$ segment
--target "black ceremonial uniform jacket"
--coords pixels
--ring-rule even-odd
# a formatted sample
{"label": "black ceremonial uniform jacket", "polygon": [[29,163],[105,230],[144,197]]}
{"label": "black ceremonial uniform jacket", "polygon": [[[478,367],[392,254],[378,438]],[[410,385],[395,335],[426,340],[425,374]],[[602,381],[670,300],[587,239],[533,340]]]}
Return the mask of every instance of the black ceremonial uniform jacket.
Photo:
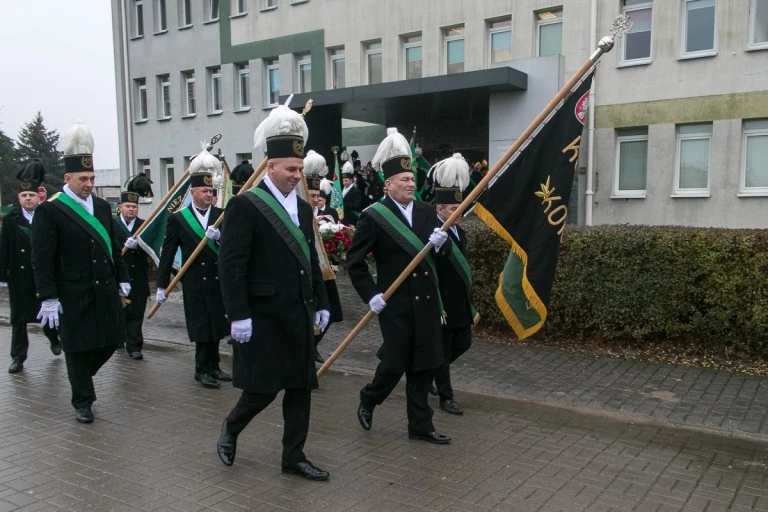
{"label": "black ceremonial uniform jacket", "polygon": [[343,198],[343,211],[344,217],[342,222],[347,225],[352,226],[356,226],[363,208],[363,195],[355,184],[353,184],[348,192]]}
{"label": "black ceremonial uniform jacket", "polygon": [[[122,246],[118,243],[112,219],[112,207],[105,200],[92,196],[94,214],[85,218],[79,215],[60,198],[66,193],[60,192],[37,208],[32,225],[32,262],[37,292],[41,300],[58,298],[62,308],[59,331],[63,350],[67,352],[80,352],[117,344],[125,340],[125,324],[122,305],[119,295],[119,282],[129,282],[128,272],[121,255]],[[97,222],[102,228],[107,240],[94,227]]]}
{"label": "black ceremonial uniform jacket", "polygon": [[[444,357],[441,330],[441,309],[435,271],[423,260],[416,269],[387,301],[387,306],[379,315],[379,322],[382,333],[383,341],[377,355],[391,372],[417,371],[434,369],[442,364]],[[415,256],[416,250],[406,251],[396,238],[403,236],[375,220],[375,204],[363,211],[347,255],[347,266],[349,275],[356,290],[364,302],[368,303],[372,297],[385,291],[397,278]],[[414,200],[412,216],[413,225],[410,229],[425,246],[434,229],[440,226],[434,206]],[[408,229],[408,223],[399,206],[387,196],[380,204],[388,209],[402,221],[404,229]],[[376,283],[369,273],[365,258],[371,251],[376,261],[377,277]],[[440,251],[451,250],[449,240]],[[433,251],[429,252],[433,259],[442,257]]]}
{"label": "black ceremonial uniform jacket", "polygon": [[[191,342],[196,343],[218,342],[222,338],[229,334],[229,328],[223,305],[218,270],[218,243],[211,240],[204,250],[200,253],[182,278],[184,310],[188,334]],[[195,233],[180,210],[168,218],[167,227],[158,267],[157,288],[166,288],[171,280],[171,271],[177,250],[181,247],[182,263],[186,262],[202,238]],[[222,209],[212,206],[207,226],[202,227],[192,211],[193,203],[186,208],[190,213],[193,221],[202,229],[203,235],[206,228],[213,225],[222,213]],[[227,235],[222,228],[222,238]],[[217,250],[211,249],[212,244]]]}
{"label": "black ceremonial uniform jacket", "polygon": [[36,322],[41,303],[36,294],[31,258],[32,254],[31,245],[31,225],[24,216],[20,207],[16,207],[4,217],[0,234],[0,280],[8,283],[11,307],[11,324],[15,325]]}
{"label": "black ceremonial uniform jacket", "polygon": [[[330,309],[315,247],[312,209],[303,199],[297,198],[299,228],[289,228],[286,221],[281,220],[279,214],[288,215],[263,181],[257,188],[278,204],[274,209],[250,191],[232,198],[227,206],[220,258],[220,276],[226,308],[231,321],[252,318],[253,334],[250,342],[233,344],[233,386],[250,392],[270,393],[285,389],[316,389],[317,385],[313,325],[315,311]],[[302,236],[308,247],[308,259],[298,241],[297,236]]]}
{"label": "black ceremonial uniform jacket", "polygon": [[[124,312],[126,319],[134,319],[141,318],[144,314],[147,299],[150,293],[149,282],[149,258],[145,251],[138,247],[135,249],[128,249],[123,257],[129,272],[130,277],[131,291],[127,298],[131,302],[124,308]],[[129,232],[122,219],[119,213],[114,219],[116,226],[116,232],[119,243],[123,246],[128,238],[133,235],[144,222],[142,218],[135,218],[131,231]]]}
{"label": "black ceremonial uniform jacket", "polygon": [[[452,253],[446,253],[443,258],[438,258],[436,262],[438,271],[439,285],[446,315],[446,325],[450,328],[458,328],[467,327],[473,324],[472,295],[471,284],[466,281],[466,276],[459,272],[457,268],[458,263]],[[467,255],[467,240],[465,231],[459,226],[454,225],[458,233],[458,238],[451,228],[448,233],[453,243],[451,247],[452,252],[458,250],[466,259]]]}

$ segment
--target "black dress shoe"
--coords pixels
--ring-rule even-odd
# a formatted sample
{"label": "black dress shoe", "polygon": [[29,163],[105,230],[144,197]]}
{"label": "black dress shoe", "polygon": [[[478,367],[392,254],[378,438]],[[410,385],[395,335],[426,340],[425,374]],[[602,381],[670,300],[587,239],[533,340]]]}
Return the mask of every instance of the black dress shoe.
{"label": "black dress shoe", "polygon": [[94,421],[94,417],[92,411],[90,407],[77,408],[75,418],[79,423],[91,423]]}
{"label": "black dress shoe", "polygon": [[23,368],[23,362],[18,358],[13,358],[11,363],[8,369],[8,373],[12,374],[17,373],[19,373]]}
{"label": "black dress shoe", "polygon": [[143,355],[141,351],[132,351],[134,352],[129,352],[129,355],[132,359],[137,360],[141,360],[143,359]]}
{"label": "black dress shoe", "polygon": [[369,409],[369,408],[361,402],[357,411],[357,415],[360,425],[366,430],[370,430],[372,425],[372,421],[373,409]]}
{"label": "black dress shoe", "polygon": [[440,408],[444,411],[450,414],[457,415],[463,415],[463,411],[454,400],[450,399],[445,400],[440,400]]}
{"label": "black dress shoe", "polygon": [[226,420],[222,425],[220,435],[217,442],[217,453],[222,463],[228,466],[232,466],[235,459],[236,452],[237,436],[231,434],[228,430]]}
{"label": "black dress shoe", "polygon": [[206,388],[216,389],[220,388],[220,383],[214,378],[210,375],[206,374],[195,374],[195,380],[201,383],[202,386]]}
{"label": "black dress shoe", "polygon": [[316,351],[315,358],[315,362],[322,364],[325,363],[325,359],[323,357],[320,353]]}
{"label": "black dress shoe", "polygon": [[308,461],[297,462],[295,465],[282,465],[282,471],[283,473],[299,475],[309,480],[320,481],[328,480],[329,476],[328,472],[318,468]]}
{"label": "black dress shoe", "polygon": [[409,433],[409,438],[415,440],[421,440],[426,441],[433,444],[449,444],[451,440],[450,436],[440,434],[434,431],[428,433],[422,434],[413,433]]}
{"label": "black dress shoe", "polygon": [[432,384],[430,391],[429,389],[429,393],[433,396],[438,396],[438,392],[437,388],[433,385]]}
{"label": "black dress shoe", "polygon": [[62,352],[61,344],[59,343],[56,344],[52,343],[50,345],[50,349],[53,355],[57,356],[61,354]]}
{"label": "black dress shoe", "polygon": [[232,376],[219,368],[218,368],[210,375],[214,378],[219,381],[229,382],[232,381]]}

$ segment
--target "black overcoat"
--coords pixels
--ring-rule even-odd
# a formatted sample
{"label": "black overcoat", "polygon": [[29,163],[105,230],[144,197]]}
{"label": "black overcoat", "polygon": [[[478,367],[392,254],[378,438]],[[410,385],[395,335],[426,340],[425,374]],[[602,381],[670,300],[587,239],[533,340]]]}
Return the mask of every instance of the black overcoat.
{"label": "black overcoat", "polygon": [[106,231],[110,239],[112,256],[111,260],[104,240],[80,217],[64,204],[54,200],[55,196],[37,208],[32,225],[32,262],[37,292],[41,300],[58,298],[62,308],[59,331],[63,350],[67,352],[80,352],[115,345],[125,340],[125,324],[122,304],[119,295],[119,282],[129,282],[128,272],[121,255],[122,246],[118,243],[112,219],[112,208],[108,202],[92,195],[94,211],[93,216]]}
{"label": "black overcoat", "polygon": [[[441,311],[438,291],[429,274],[433,271],[424,260],[387,301],[387,307],[378,315],[383,341],[377,355],[390,372],[431,370],[441,365],[444,358],[441,329]],[[372,297],[385,291],[408,265],[413,258],[387,231],[372,218],[370,208],[363,211],[347,255],[347,269],[354,287],[364,302],[368,303]],[[426,245],[433,230],[440,226],[434,206],[414,200],[411,231]],[[397,205],[388,197],[381,203],[391,210],[407,227],[408,223]],[[370,274],[364,257],[372,252],[376,262],[377,282]],[[446,242],[441,251],[450,250],[450,242]],[[442,257],[433,250],[431,254],[433,258]]]}
{"label": "black overcoat", "polygon": [[[252,318],[253,336],[248,343],[233,343],[233,385],[248,392],[271,393],[286,389],[301,389],[308,390],[317,388],[313,325],[315,311],[330,309],[315,247],[312,210],[304,200],[298,199],[299,228],[309,247],[310,261],[307,269],[286,240],[291,234],[277,219],[277,225],[252,200],[247,192],[231,199],[227,207],[220,256],[220,277],[227,311],[231,321]],[[267,185],[262,182],[258,187],[269,192]]]}
{"label": "black overcoat", "polygon": [[[144,250],[139,247],[135,249],[128,249],[123,257],[129,272],[130,277],[131,291],[127,298],[131,302],[124,308],[124,312],[126,319],[137,319],[144,316],[147,299],[150,293],[149,282],[149,257]],[[124,245],[125,241],[137,231],[144,221],[143,219],[137,217],[134,221],[131,231],[129,232],[119,215],[114,220],[116,227],[116,231],[119,244]]]}
{"label": "black overcoat", "polygon": [[15,325],[36,322],[41,302],[36,295],[31,259],[31,225],[22,213],[20,207],[15,207],[4,217],[0,234],[0,280],[8,283],[11,312],[11,324]]}
{"label": "black overcoat", "polygon": [[[446,254],[444,258],[438,258],[436,262],[439,280],[439,286],[446,316],[446,326],[450,328],[460,328],[469,326],[473,323],[471,287],[467,286],[458,271],[452,258]],[[453,225],[457,228],[458,238],[449,228],[448,232],[454,245],[459,248],[462,254],[467,258],[467,240],[465,231],[459,226]]]}
{"label": "black overcoat", "polygon": [[[207,246],[197,257],[181,279],[183,287],[183,300],[186,324],[190,341],[194,343],[206,343],[217,342],[229,334],[229,327],[224,308],[219,280],[219,265],[218,256]],[[181,248],[182,263],[186,262],[190,255],[196,248],[201,239],[192,232],[181,212],[176,212],[168,218],[167,226],[158,266],[157,288],[166,288],[170,282],[174,258],[178,249]],[[207,227],[213,225],[223,212],[221,208],[211,207]],[[226,236],[225,230],[221,229],[222,238]],[[194,205],[190,204],[187,208],[192,209]],[[219,242],[213,242],[217,247]]]}
{"label": "black overcoat", "polygon": [[356,226],[363,208],[363,195],[355,184],[354,184],[343,198],[343,209],[344,217],[342,221],[345,224],[351,226]]}

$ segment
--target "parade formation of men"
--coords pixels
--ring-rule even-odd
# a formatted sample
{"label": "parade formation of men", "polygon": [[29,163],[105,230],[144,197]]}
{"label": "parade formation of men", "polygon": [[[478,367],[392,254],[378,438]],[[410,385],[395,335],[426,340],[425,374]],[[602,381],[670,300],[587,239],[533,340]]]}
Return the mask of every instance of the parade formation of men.
{"label": "parade formation of men", "polygon": [[[223,464],[230,466],[235,462],[238,440],[250,422],[283,392],[282,472],[313,480],[327,480],[330,474],[309,461],[304,451],[309,432],[312,391],[318,387],[316,363],[324,361],[315,348],[332,323],[343,320],[334,274],[318,232],[318,225],[339,223],[339,213],[330,206],[333,184],[327,177],[328,167],[322,155],[305,149],[310,134],[301,115],[280,105],[256,128],[254,154],[266,154],[266,172],[253,188],[240,190],[255,177],[253,167],[245,160],[231,172],[233,195],[224,210],[215,206],[216,177],[222,175],[222,163],[205,148],[189,162],[189,204],[169,216],[157,270],[155,302],[165,303],[179,252],[186,271],[181,279],[187,333],[195,348],[194,380],[209,389],[231,380],[242,394],[221,425],[216,451]],[[429,173],[435,205],[414,199],[416,189],[409,142],[395,129],[389,129],[371,162],[361,172],[348,161],[342,167],[343,222],[355,230],[347,255],[347,272],[358,295],[379,318],[382,339],[374,379],[360,390],[357,419],[364,430],[373,428],[375,408],[383,403],[405,374],[408,438],[436,444],[450,444],[451,437],[436,431],[428,396],[434,380],[443,412],[464,414],[454,397],[450,381],[450,364],[469,348],[476,312],[473,307],[466,235],[460,227],[441,228],[460,203],[469,183],[469,166],[458,153],[437,163]],[[145,221],[138,216],[140,198],[152,194],[149,180],[141,174],[130,181],[120,197],[116,216],[107,202],[94,195],[93,138],[83,122],[76,122],[63,138],[65,172],[63,189],[43,204],[37,192],[45,173],[39,161],[28,162],[19,174],[19,206],[4,217],[0,237],[0,285],[10,291],[12,336],[10,374],[22,371],[28,350],[27,324],[39,321],[54,355],[64,354],[77,422],[93,422],[94,376],[122,344],[132,360],[144,359],[143,321],[149,296],[150,264],[139,234]],[[386,290],[428,243],[433,248],[386,300]],[[220,367],[219,342],[229,334],[233,342],[233,376]],[[376,274],[371,274],[370,255],[375,260]]]}

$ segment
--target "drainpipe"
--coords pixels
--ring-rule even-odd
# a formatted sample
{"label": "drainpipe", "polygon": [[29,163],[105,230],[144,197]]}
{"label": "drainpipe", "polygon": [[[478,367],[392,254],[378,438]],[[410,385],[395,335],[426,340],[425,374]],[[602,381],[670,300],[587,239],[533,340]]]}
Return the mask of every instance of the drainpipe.
{"label": "drainpipe", "polygon": [[122,32],[122,39],[121,43],[123,56],[123,122],[126,139],[127,157],[127,178],[132,177],[134,162],[133,155],[132,128],[131,115],[132,111],[128,56],[128,40],[127,13],[125,5],[125,0],[120,0],[121,8]]}
{"label": "drainpipe", "polygon": [[[595,83],[597,79],[593,78],[590,91],[588,114],[588,143],[585,198],[585,226],[593,226],[593,215],[594,197],[593,182],[594,164],[595,158],[594,154],[595,122]],[[597,45],[597,0],[590,0],[590,44],[589,48],[595,48]]]}

